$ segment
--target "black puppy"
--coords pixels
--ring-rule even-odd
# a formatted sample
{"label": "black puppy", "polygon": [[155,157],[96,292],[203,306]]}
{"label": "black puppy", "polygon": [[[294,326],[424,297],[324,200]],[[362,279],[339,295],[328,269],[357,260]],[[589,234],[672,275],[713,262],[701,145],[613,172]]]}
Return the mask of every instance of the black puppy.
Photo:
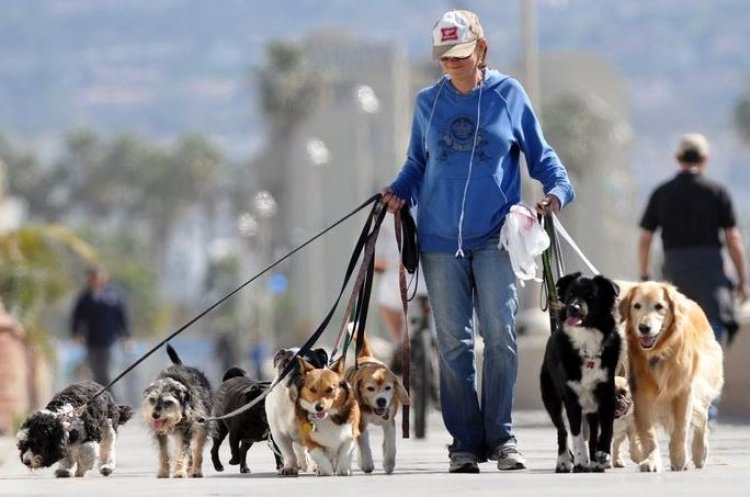
{"label": "black puppy", "polygon": [[[557,284],[561,307],[557,314],[562,330],[552,334],[548,340],[540,376],[542,399],[552,421],[557,429],[558,453],[556,472],[575,472],[602,471],[611,464],[611,448],[615,410],[615,389],[614,378],[621,347],[621,338],[616,326],[615,305],[620,289],[614,282],[602,276],[591,278],[581,277],[580,272],[561,277]],[[563,417],[564,407],[573,440],[573,453],[568,446],[568,436]],[[589,447],[587,451],[583,427],[584,416],[589,428]]]}
{"label": "black puppy", "polygon": [[117,427],[124,424],[132,417],[133,411],[129,406],[116,405],[112,397],[108,392],[104,392],[80,412],[76,409],[84,404],[103,388],[93,380],[74,384],[57,393],[45,407],[32,413],[23,423],[17,435],[17,446],[20,452],[21,462],[31,469],[46,467],[60,461],[59,467],[54,474],[58,477],[83,476],[88,470],[92,469],[98,458],[100,474],[107,476],[114,471],[116,458],[115,443],[117,436]]}
{"label": "black puppy", "polygon": [[[231,418],[218,421],[217,432],[213,438],[213,445],[211,451],[212,460],[215,470],[220,472],[224,470],[219,455],[219,449],[225,437],[229,435],[231,458],[228,464],[235,465],[240,464],[240,473],[251,473],[246,461],[246,455],[253,443],[268,440],[270,432],[265,410],[265,398],[248,410]],[[247,404],[263,393],[269,386],[270,382],[258,382],[248,377],[245,371],[237,367],[232,367],[227,370],[223,378],[223,382],[214,398],[214,409],[213,416],[218,417],[223,415]],[[282,460],[278,454],[274,453],[277,469],[282,466]]]}

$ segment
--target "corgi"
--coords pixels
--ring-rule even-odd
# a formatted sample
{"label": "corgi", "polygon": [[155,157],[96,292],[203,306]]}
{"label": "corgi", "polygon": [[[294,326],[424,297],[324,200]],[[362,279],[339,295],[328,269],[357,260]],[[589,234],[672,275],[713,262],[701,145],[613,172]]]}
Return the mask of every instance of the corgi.
{"label": "corgi", "polygon": [[360,411],[351,386],[344,380],[344,357],[334,363],[331,369],[318,369],[303,359],[298,359],[303,376],[300,385],[295,410],[300,437],[316,466],[316,474],[321,477],[336,474],[349,477],[352,473],[352,460],[354,445],[360,435]]}
{"label": "corgi", "polygon": [[[282,455],[283,465],[278,471],[278,476],[297,476],[300,471],[306,472],[309,467],[308,456],[301,440],[296,417],[295,407],[298,395],[299,385],[302,379],[302,372],[295,367],[288,377],[269,392],[265,400],[265,407],[266,415],[273,441],[278,447]],[[297,354],[299,348],[282,348],[274,355],[274,364],[277,379]],[[328,355],[324,349],[320,348],[308,351],[304,356],[307,362],[316,367],[325,367],[328,362]]]}
{"label": "corgi", "polygon": [[357,442],[359,451],[359,466],[366,473],[370,473],[375,469],[369,439],[368,426],[372,424],[383,428],[383,469],[388,474],[392,473],[395,467],[396,455],[396,425],[395,421],[400,405],[410,405],[410,399],[408,393],[397,376],[381,361],[373,357],[367,339],[364,337],[362,349],[358,355],[359,367],[351,367],[347,370],[345,378],[352,387],[361,411],[360,436]]}

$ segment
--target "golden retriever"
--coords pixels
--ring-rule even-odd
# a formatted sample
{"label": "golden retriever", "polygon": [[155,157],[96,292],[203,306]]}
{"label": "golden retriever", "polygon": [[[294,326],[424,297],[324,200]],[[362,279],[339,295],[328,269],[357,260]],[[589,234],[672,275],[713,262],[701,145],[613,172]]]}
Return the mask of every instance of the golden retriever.
{"label": "golden retriever", "polygon": [[643,457],[638,469],[645,472],[661,471],[661,458],[656,437],[656,426],[662,425],[670,437],[669,450],[671,470],[679,471],[687,469],[687,449],[690,426],[694,430],[692,444],[692,460],[696,468],[704,467],[708,454],[708,407],[719,394],[723,384],[723,354],[704,312],[695,302],[689,299],[670,284],[657,282],[644,282],[632,286],[622,297],[619,306],[620,314],[625,323],[628,348],[629,376],[633,398],[635,420]]}

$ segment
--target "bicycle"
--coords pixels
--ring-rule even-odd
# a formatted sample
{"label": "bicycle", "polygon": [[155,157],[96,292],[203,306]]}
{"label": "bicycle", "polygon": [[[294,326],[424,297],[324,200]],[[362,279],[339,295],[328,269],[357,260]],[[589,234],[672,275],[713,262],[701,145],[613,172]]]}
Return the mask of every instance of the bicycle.
{"label": "bicycle", "polygon": [[426,438],[427,419],[430,403],[439,409],[439,384],[436,337],[433,331],[431,310],[428,297],[424,295],[417,295],[409,308],[409,321],[411,333],[410,340],[410,394],[414,423],[415,438],[422,439]]}

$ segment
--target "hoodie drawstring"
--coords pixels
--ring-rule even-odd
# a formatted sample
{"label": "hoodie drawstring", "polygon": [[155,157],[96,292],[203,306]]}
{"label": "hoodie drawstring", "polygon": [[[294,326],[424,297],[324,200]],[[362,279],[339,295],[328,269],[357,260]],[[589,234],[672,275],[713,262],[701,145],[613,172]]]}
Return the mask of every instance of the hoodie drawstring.
{"label": "hoodie drawstring", "polygon": [[458,227],[458,249],[454,256],[457,258],[464,258],[464,253],[462,248],[463,240],[462,231],[465,212],[465,204],[473,167],[473,161],[478,139],[478,132],[480,124],[481,110],[481,103],[484,81],[484,72],[482,75],[482,80],[480,83],[477,107],[477,115],[476,124],[472,148],[469,163],[469,169],[464,189]]}

